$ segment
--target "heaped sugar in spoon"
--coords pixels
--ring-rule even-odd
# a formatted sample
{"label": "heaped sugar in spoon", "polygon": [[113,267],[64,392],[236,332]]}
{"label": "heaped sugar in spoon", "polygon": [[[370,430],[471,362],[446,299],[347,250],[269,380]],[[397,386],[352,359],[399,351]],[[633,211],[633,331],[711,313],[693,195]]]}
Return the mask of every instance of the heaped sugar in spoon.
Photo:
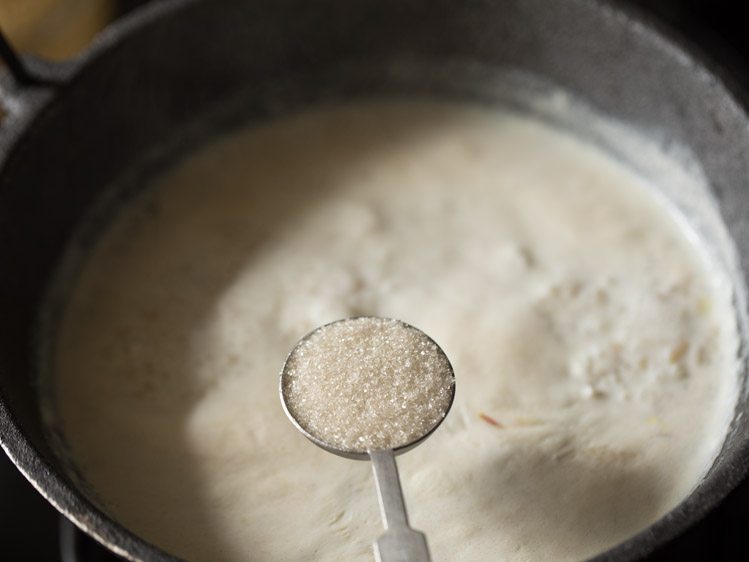
{"label": "heaped sugar in spoon", "polygon": [[375,543],[375,555],[382,562],[424,562],[430,560],[425,534],[410,528],[400,485],[395,457],[419,444],[439,426],[452,405],[456,382],[450,362],[437,344],[420,330],[401,321],[376,317],[359,317],[337,321],[316,329],[300,340],[290,353],[282,370],[280,384],[281,401],[287,414],[297,428],[314,443],[328,451],[348,458],[372,461],[386,531]]}

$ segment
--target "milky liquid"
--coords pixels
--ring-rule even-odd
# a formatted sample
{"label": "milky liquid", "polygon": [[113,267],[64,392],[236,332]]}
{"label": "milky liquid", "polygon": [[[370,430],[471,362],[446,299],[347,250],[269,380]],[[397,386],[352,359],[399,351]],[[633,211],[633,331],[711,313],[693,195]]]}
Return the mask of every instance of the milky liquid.
{"label": "milky liquid", "polygon": [[364,315],[395,317],[422,329],[440,343],[452,363],[459,383],[450,415],[430,439],[398,460],[413,526],[427,533],[434,560],[574,560],[605,550],[651,524],[688,495],[717,454],[733,410],[736,393],[736,331],[730,289],[711,276],[706,258],[642,179],[601,151],[531,118],[449,103],[382,101],[314,111],[229,135],[201,149],[155,180],[153,188],[119,218],[99,244],[74,285],[61,324],[52,362],[57,413],[76,465],[107,510],[132,531],[168,551],[191,560],[368,560],[381,529],[369,464],[336,457],[310,444],[286,419],[278,400],[278,372],[287,353],[303,333],[336,319]]}

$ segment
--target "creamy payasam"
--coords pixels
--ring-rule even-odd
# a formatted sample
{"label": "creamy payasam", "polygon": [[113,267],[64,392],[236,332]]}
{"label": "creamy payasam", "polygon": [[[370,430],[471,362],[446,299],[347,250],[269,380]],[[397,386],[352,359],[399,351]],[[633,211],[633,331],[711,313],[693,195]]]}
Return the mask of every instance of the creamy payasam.
{"label": "creamy payasam", "polygon": [[531,117],[451,103],[419,101],[378,101],[312,111],[226,135],[165,172],[117,218],[93,250],[71,288],[52,354],[54,414],[75,466],[104,508],[133,532],[173,554],[192,560],[370,561],[373,539],[381,530],[369,464],[342,459],[311,446],[286,419],[278,400],[278,373],[288,350],[308,330],[340,318],[365,315],[400,318],[440,341],[460,382],[450,415],[432,437],[399,461],[413,527],[426,531],[435,560],[573,560],[600,553],[653,523],[687,496],[707,470],[722,444],[736,397],[737,332],[730,289],[711,274],[709,260],[693,233],[645,180],[601,149]]}

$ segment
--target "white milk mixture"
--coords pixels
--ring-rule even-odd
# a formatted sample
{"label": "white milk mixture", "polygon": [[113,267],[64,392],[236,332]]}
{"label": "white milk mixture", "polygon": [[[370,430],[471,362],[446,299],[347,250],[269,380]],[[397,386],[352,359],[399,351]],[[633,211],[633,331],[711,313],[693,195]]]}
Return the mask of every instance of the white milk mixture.
{"label": "white milk mixture", "polygon": [[279,371],[292,345],[310,329],[343,317],[370,315],[397,318],[418,327],[438,341],[454,366],[457,393],[452,410],[433,437],[398,459],[413,527],[426,532],[435,561],[573,560],[599,553],[643,529],[681,502],[707,470],[722,443],[736,396],[737,333],[729,288],[711,275],[707,256],[645,181],[599,149],[529,117],[450,103],[381,101],[313,111],[225,136],[171,168],[106,232],[73,287],[54,350],[53,369],[58,415],[75,463],[107,510],[132,531],[175,555],[192,560],[371,561],[373,539],[382,532],[369,463],[338,458],[313,446],[286,419],[278,397]]}

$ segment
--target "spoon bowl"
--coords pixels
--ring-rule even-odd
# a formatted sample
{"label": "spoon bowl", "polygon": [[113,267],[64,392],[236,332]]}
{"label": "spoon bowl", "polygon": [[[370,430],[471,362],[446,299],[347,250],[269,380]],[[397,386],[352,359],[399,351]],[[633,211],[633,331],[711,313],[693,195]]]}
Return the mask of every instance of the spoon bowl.
{"label": "spoon bowl", "polygon": [[[387,531],[374,542],[375,558],[381,562],[429,562],[430,557],[425,534],[409,527],[407,513],[400,483],[395,456],[416,447],[432,434],[445,418],[454,401],[455,389],[453,369],[444,352],[431,338],[416,328],[398,320],[370,317],[356,317],[337,321],[320,327],[304,336],[290,352],[281,371],[279,389],[282,405],[287,416],[298,430],[311,441],[328,452],[350,459],[372,461],[383,522]],[[443,399],[435,404],[443,409],[435,411],[430,400],[426,411],[430,417],[425,429],[404,442],[392,443],[392,447],[371,447],[364,450],[355,450],[332,443],[310,428],[310,424],[300,420],[296,408],[290,403],[293,399],[294,377],[305,376],[304,368],[299,372],[298,363],[307,364],[313,370],[323,364],[322,378],[333,376],[358,377],[356,360],[375,367],[369,374],[371,378],[381,377],[384,382],[398,386],[400,382],[377,371],[379,365],[391,374],[403,372],[399,364],[403,363],[410,373],[412,368],[433,367],[423,370],[424,379],[429,381],[435,366],[444,379],[437,378],[428,389]],[[324,371],[327,356],[339,354],[335,348],[319,357],[315,355],[315,346],[321,338],[331,332],[345,332],[348,336],[332,340],[334,345],[349,346],[352,352],[344,355],[345,363],[330,362],[339,372]],[[371,339],[350,337],[351,328],[367,328],[378,327],[393,333],[383,338],[377,330]],[[381,398],[375,385],[374,392],[360,403],[364,407]],[[407,416],[407,390],[403,392],[401,406]],[[340,404],[346,405],[355,398],[349,393]],[[399,335],[409,336],[401,339],[408,344],[404,351]],[[349,383],[343,390],[354,390]],[[394,404],[392,395],[387,403]],[[384,360],[372,362],[372,357]],[[451,381],[446,387],[443,381]],[[312,359],[305,355],[311,353]]]}
{"label": "spoon bowl", "polygon": [[[399,320],[394,319],[368,316],[360,316],[338,320],[321,326],[309,332],[298,341],[288,355],[280,374],[279,394],[284,411],[291,422],[305,437],[324,450],[345,458],[357,460],[370,460],[370,455],[368,450],[357,451],[336,446],[315,433],[298,420],[288,401],[288,381],[290,368],[295,358],[314,337],[325,331],[339,327],[344,323],[367,322],[386,322],[395,324],[402,329],[417,333],[419,337],[429,344],[434,354],[440,356],[454,381],[454,371],[445,353],[433,339],[417,328]],[[455,385],[451,384],[448,399],[445,403],[442,414],[429,429],[408,442],[391,448],[395,456],[408,451],[422,443],[439,427],[446,417],[450,410],[454,401],[455,391]]]}

